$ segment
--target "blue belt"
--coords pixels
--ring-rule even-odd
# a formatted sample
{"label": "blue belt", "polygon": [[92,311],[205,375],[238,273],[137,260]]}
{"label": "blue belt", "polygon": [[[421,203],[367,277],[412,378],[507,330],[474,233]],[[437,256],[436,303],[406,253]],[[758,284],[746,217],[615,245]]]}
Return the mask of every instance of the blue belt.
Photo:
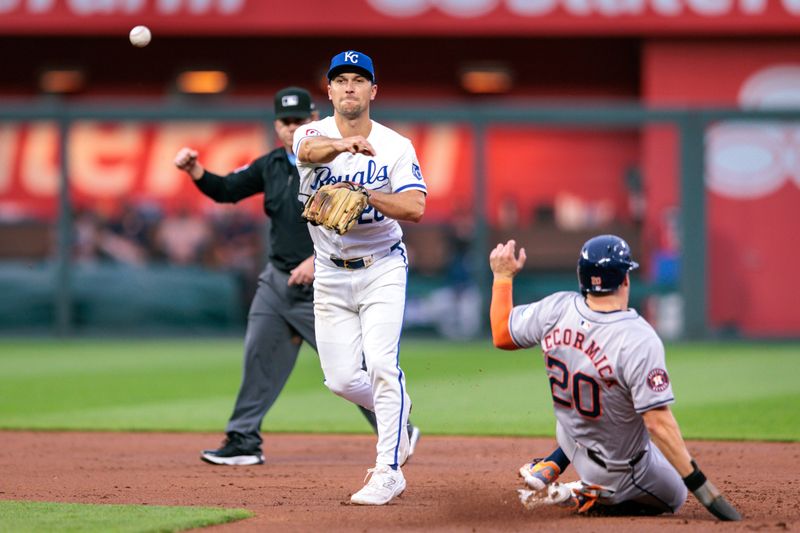
{"label": "blue belt", "polygon": [[331,261],[335,266],[351,270],[355,270],[365,268],[373,264],[376,260],[388,255],[395,250],[400,248],[402,241],[398,241],[391,246],[386,254],[376,256],[376,254],[354,259],[343,259],[333,256],[329,257]]}

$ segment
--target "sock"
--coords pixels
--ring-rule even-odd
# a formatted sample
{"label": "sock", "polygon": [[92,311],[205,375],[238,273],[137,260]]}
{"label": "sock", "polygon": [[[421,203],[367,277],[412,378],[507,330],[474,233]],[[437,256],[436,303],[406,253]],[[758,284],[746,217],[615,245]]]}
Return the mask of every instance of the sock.
{"label": "sock", "polygon": [[558,465],[562,474],[569,465],[570,461],[564,453],[562,449],[558,447],[547,457],[542,461],[551,461]]}

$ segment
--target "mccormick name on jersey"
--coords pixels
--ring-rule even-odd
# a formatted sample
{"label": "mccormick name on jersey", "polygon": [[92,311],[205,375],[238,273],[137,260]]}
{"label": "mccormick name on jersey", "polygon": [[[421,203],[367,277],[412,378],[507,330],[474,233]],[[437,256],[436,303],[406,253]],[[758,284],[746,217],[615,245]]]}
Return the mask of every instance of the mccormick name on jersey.
{"label": "mccormick name on jersey", "polygon": [[606,355],[601,353],[603,349],[593,340],[587,339],[583,333],[579,332],[574,332],[569,328],[555,328],[546,334],[543,339],[541,345],[545,352],[549,352],[554,348],[559,346],[570,347],[580,351],[588,357],[602,379],[610,386],[614,384],[613,374],[613,370]]}
{"label": "mccormick name on jersey", "polygon": [[[334,184],[343,181],[347,181],[354,182],[365,187],[375,183],[384,182],[389,180],[387,165],[378,167],[374,160],[369,159],[366,171],[360,170],[351,175],[347,174],[339,176],[333,175],[331,167],[324,166],[314,167],[314,179],[311,185],[311,190],[315,191],[320,187],[329,184]],[[380,188],[378,187],[368,187],[371,188]]]}

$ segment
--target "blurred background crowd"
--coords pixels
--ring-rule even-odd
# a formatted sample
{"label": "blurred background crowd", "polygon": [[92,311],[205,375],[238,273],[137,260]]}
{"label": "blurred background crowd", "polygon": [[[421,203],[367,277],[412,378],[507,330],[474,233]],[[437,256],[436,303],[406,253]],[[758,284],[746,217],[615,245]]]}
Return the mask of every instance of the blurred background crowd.
{"label": "blurred background crowd", "polygon": [[[233,206],[212,204],[170,163],[181,145],[199,149],[203,166],[222,175],[273,149],[272,95],[289,84],[309,88],[323,116],[329,112],[324,73],[331,56],[345,48],[364,50],[375,60],[379,90],[373,117],[409,136],[416,148],[430,193],[424,222],[404,225],[411,264],[406,328],[420,333],[467,339],[485,335],[489,247],[511,237],[527,248],[529,260],[517,287],[519,300],[531,300],[555,290],[575,290],[576,252],[584,241],[597,233],[615,233],[628,240],[639,263],[633,302],[667,338],[698,336],[800,337],[800,320],[791,305],[799,290],[790,281],[796,252],[786,247],[800,221],[794,207],[799,200],[800,12],[789,0],[759,2],[616,0],[578,2],[505,0],[311,0],[297,5],[255,0],[51,0],[0,2],[0,47],[5,63],[0,75],[0,289],[10,296],[0,306],[0,332],[213,332],[241,330],[258,273],[268,254],[267,224],[259,196]],[[126,35],[137,23],[150,26],[154,39],[146,48],[133,48]]]}

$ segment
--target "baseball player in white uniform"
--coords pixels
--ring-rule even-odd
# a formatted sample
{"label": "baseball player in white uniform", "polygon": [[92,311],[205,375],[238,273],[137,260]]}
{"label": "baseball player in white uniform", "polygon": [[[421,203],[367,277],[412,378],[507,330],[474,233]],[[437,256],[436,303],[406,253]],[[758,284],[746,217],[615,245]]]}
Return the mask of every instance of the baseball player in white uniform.
{"label": "baseball player in white uniform", "polygon": [[[383,505],[402,493],[406,485],[401,467],[408,455],[409,439],[406,427],[411,406],[404,375],[399,365],[399,344],[406,296],[407,256],[398,220],[419,222],[425,210],[426,186],[411,142],[392,130],[370,119],[369,107],[377,92],[373,62],[366,54],[350,50],[334,56],[328,72],[328,94],[334,108],[334,116],[297,128],[294,145],[300,177],[299,199],[303,202],[323,185],[349,181],[365,187],[369,195],[368,206],[354,227],[342,236],[319,225],[310,227],[315,253],[314,307],[317,345],[326,386],[336,394],[375,412],[378,426],[377,458],[368,483],[351,497],[352,504]],[[362,370],[362,350],[368,371]]]}
{"label": "baseball player in white uniform", "polygon": [[[687,488],[716,516],[723,520],[740,520],[740,516],[701,472],[689,454],[669,405],[674,401],[662,343],[652,327],[628,305],[630,290],[629,271],[637,268],[626,242],[615,235],[601,235],[584,243],[577,266],[581,292],[559,292],[531,304],[513,307],[512,280],[522,267],[526,258],[524,248],[516,257],[514,240],[499,245],[490,253],[490,265],[494,275],[491,312],[494,346],[510,350],[541,345],[557,420],[556,436],[560,449],[551,455],[554,474],[539,478],[537,464],[525,465],[520,471],[532,491],[520,491],[523,503],[571,503],[580,511],[603,512],[607,514],[657,514],[677,511],[686,500]],[[582,481],[562,484],[553,480],[571,461]]]}

